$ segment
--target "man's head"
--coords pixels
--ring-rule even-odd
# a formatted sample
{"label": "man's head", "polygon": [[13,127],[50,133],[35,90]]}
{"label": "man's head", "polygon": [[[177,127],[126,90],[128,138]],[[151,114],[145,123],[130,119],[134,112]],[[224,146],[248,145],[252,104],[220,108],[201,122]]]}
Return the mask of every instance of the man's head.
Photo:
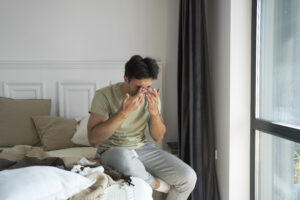
{"label": "man's head", "polygon": [[131,57],[129,61],[125,64],[125,72],[124,79],[127,86],[128,93],[133,96],[137,93],[140,88],[146,88],[146,89],[151,87],[153,79],[157,79],[157,76],[159,71],[159,67],[155,60],[151,58],[143,58],[138,55],[136,55]]}

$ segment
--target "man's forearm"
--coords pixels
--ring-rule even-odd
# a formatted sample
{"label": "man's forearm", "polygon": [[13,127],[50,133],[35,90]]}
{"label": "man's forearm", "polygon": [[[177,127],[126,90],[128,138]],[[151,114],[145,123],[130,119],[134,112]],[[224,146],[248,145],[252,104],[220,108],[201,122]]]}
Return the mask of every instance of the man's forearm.
{"label": "man's forearm", "polygon": [[150,119],[149,124],[150,134],[153,139],[157,142],[161,141],[163,138],[166,131],[166,126],[165,126],[162,118],[160,114],[156,114],[158,115],[150,115]]}
{"label": "man's forearm", "polygon": [[120,126],[126,118],[127,117],[122,111],[118,111],[117,113],[107,120],[96,125],[89,133],[89,140],[91,144],[95,147],[96,147],[103,142],[113,135],[114,133]]}

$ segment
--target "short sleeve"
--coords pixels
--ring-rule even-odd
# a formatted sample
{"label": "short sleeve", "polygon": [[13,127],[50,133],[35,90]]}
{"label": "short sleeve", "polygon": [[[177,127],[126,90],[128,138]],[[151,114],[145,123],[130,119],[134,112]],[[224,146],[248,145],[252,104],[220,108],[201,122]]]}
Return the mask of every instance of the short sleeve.
{"label": "short sleeve", "polygon": [[107,119],[109,118],[110,108],[109,103],[106,97],[101,91],[97,91],[94,96],[91,107],[89,111],[89,113],[93,113],[98,114],[103,116]]}

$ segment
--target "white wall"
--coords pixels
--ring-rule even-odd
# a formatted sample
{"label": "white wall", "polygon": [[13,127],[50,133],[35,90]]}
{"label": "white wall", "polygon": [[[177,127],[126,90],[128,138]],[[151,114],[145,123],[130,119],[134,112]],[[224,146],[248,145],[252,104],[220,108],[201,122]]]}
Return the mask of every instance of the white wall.
{"label": "white wall", "polygon": [[250,112],[251,78],[251,19],[252,11],[251,13],[252,5],[251,0],[231,0],[231,30],[230,41],[231,45],[230,50],[230,113],[230,166],[229,199],[235,200],[242,199],[246,200],[250,198]]}
{"label": "white wall", "polygon": [[216,136],[216,146],[218,150],[217,171],[222,200],[245,200],[250,199],[250,88],[251,42],[251,0],[207,0],[208,33],[209,43],[209,56],[213,86],[213,102],[214,108],[213,112],[214,116]]}
{"label": "white wall", "polygon": [[166,55],[164,77],[163,81],[165,86],[164,91],[164,96],[165,102],[164,107],[166,111],[164,114],[164,119],[167,125],[167,132],[165,136],[165,141],[178,141],[178,117],[177,112],[178,114],[177,103],[178,103],[177,98],[177,71],[178,37],[179,15],[179,0],[168,0],[168,21],[167,26],[166,49]]}
{"label": "white wall", "polygon": [[166,41],[167,7],[167,1],[153,0],[116,0],[112,1],[98,0],[48,0],[44,1],[34,0],[23,1],[15,0],[0,0],[0,22],[1,26],[0,39],[1,46],[0,53],[2,59],[105,59],[126,59],[134,54],[148,55],[161,59],[165,59]]}
{"label": "white wall", "polygon": [[212,96],[213,98],[213,109],[214,125],[216,136],[216,147],[218,150],[218,159],[216,162],[216,166],[219,185],[222,200],[229,200],[229,150],[230,144],[229,140],[230,126],[230,0],[207,0],[207,10],[208,42],[209,60],[211,71],[211,77],[213,92]]}
{"label": "white wall", "polygon": [[[125,61],[134,54],[139,54],[143,56],[151,56],[161,61],[166,80],[163,89],[163,98],[166,97],[170,103],[166,104],[163,102],[166,125],[171,129],[166,136],[166,140],[177,140],[177,118],[169,114],[177,111],[177,91],[176,87],[177,71],[177,46],[178,30],[177,26],[178,22],[178,0],[115,0],[111,1],[101,0],[43,0],[45,1],[35,0],[20,1],[18,0],[0,0],[0,62],[35,62],[40,60],[57,62],[96,61],[102,63],[106,61]],[[120,73],[120,78],[124,75]]]}

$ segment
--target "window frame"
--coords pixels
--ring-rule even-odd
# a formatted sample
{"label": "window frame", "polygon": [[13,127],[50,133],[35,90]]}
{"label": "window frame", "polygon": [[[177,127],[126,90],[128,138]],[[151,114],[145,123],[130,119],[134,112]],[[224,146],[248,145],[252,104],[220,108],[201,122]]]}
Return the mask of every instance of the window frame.
{"label": "window frame", "polygon": [[256,56],[257,48],[257,35],[258,31],[257,27],[258,13],[258,2],[261,2],[263,0],[252,0],[252,20],[251,43],[251,111],[250,116],[251,114],[250,120],[251,118],[250,127],[250,167],[250,199],[255,200],[255,167],[256,166],[255,159],[256,133],[256,131],[260,131],[282,138],[295,142],[300,143],[300,130],[296,128],[286,126],[277,124],[264,120],[256,118],[256,105],[257,91],[256,93],[257,85],[257,74],[256,76],[257,68],[257,54]]}

